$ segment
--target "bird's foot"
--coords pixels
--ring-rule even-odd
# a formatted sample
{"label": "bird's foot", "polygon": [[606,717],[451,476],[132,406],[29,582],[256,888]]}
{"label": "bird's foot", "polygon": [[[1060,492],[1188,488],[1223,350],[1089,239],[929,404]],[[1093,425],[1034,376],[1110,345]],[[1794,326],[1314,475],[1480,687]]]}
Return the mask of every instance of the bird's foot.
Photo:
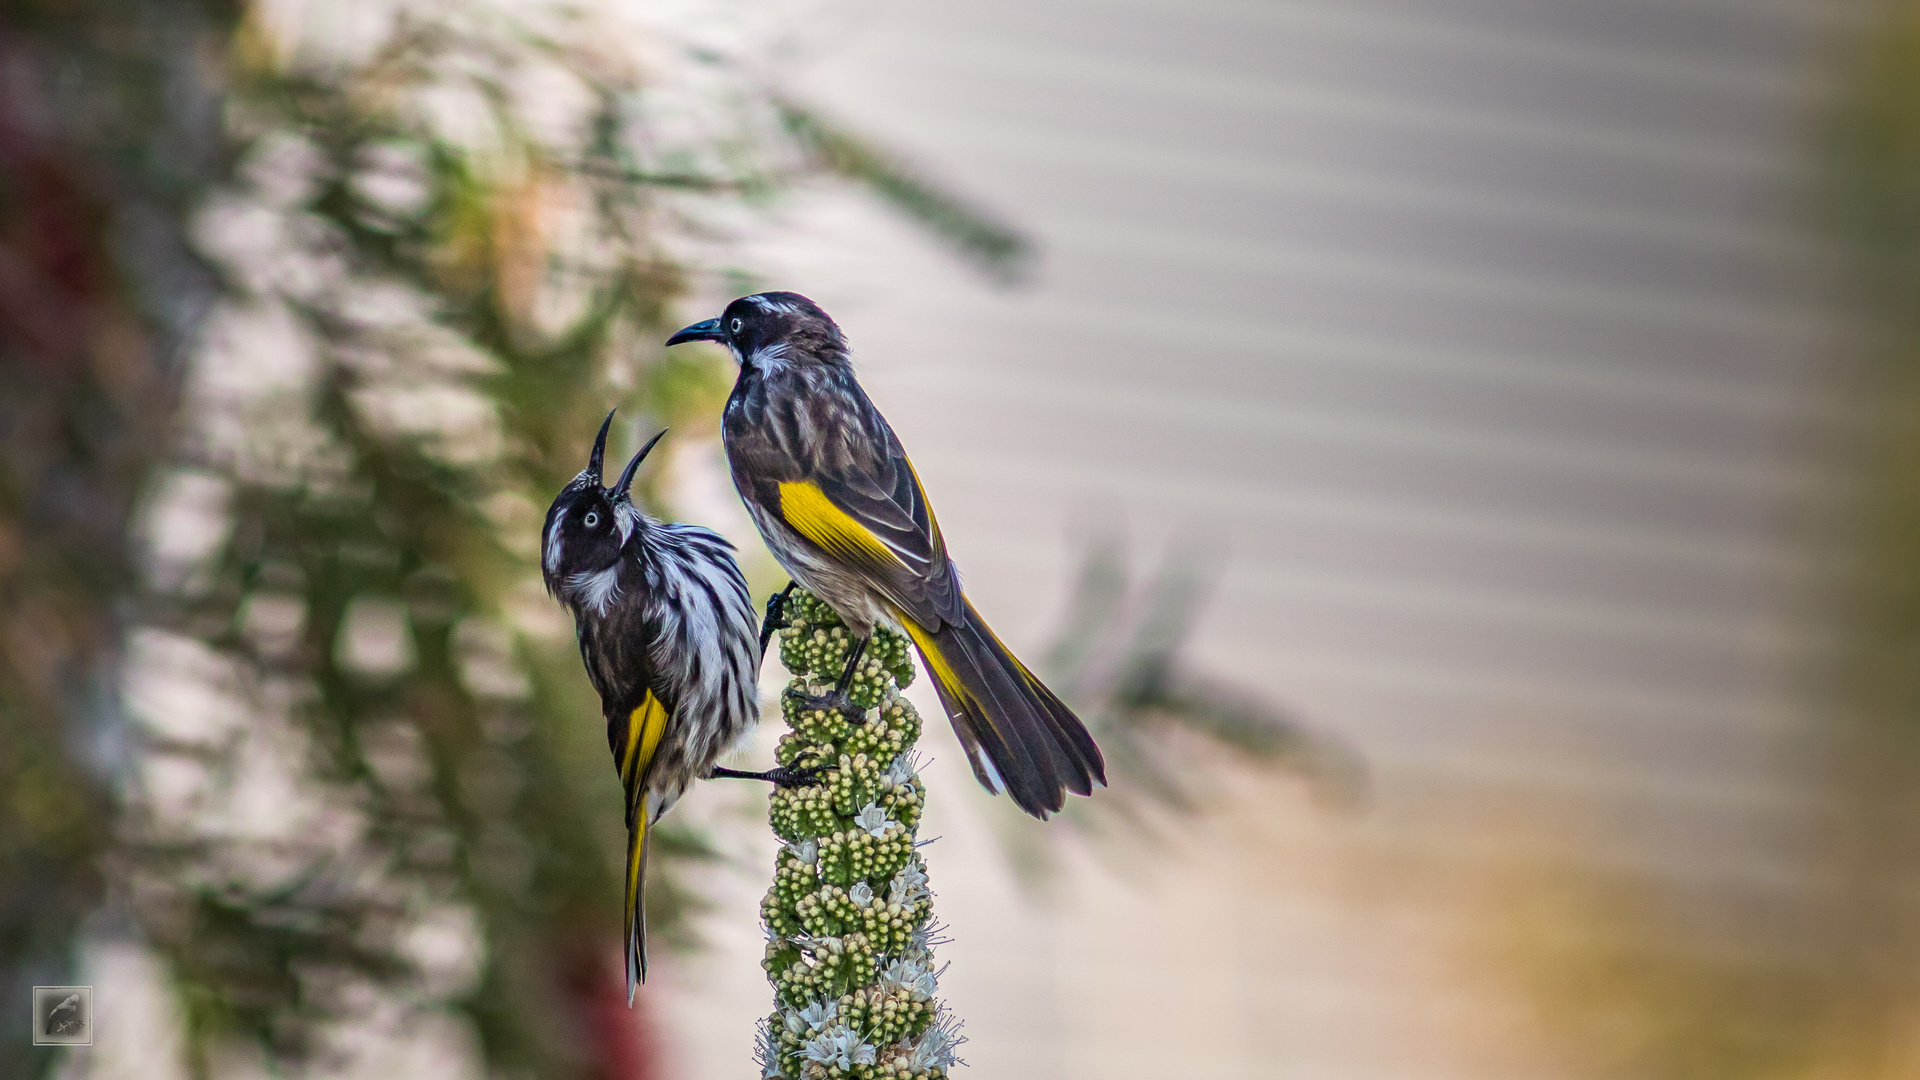
{"label": "bird's foot", "polygon": [[759,780],[773,783],[777,788],[786,788],[816,786],[820,783],[818,776],[826,767],[821,765],[807,766],[779,766],[760,772],[736,770],[715,766],[709,772],[708,779],[730,778]]}
{"label": "bird's foot", "polygon": [[818,786],[822,782],[818,776],[827,768],[823,765],[802,766],[794,765],[777,767],[767,770],[764,778],[774,784],[778,788],[789,788]]}
{"label": "bird's foot", "polygon": [[784,616],[783,611],[785,602],[795,587],[791,581],[784,590],[771,596],[767,602],[760,637],[761,650],[764,653],[774,633],[791,625],[791,621]]}
{"label": "bird's foot", "polygon": [[867,721],[866,711],[855,702],[844,688],[836,688],[823,694],[811,695],[790,688],[784,692],[786,697],[799,703],[803,709],[826,711],[838,711],[852,723],[861,724]]}

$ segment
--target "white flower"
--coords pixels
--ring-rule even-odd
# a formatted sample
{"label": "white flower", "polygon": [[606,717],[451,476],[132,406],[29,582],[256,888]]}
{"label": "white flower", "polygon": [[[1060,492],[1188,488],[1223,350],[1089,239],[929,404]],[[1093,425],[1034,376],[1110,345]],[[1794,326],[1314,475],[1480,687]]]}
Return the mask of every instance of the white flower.
{"label": "white flower", "polygon": [[864,910],[872,904],[875,898],[873,890],[864,880],[854,884],[848,892],[849,899],[857,907]]}
{"label": "white flower", "polygon": [[889,902],[906,907],[928,899],[931,894],[927,887],[928,879],[919,859],[915,858],[895,874],[889,885]]}
{"label": "white flower", "polygon": [[966,1039],[958,1033],[959,1023],[951,1014],[942,1009],[935,1024],[925,1032],[909,1057],[909,1062],[915,1072],[927,1072],[937,1068],[948,1069],[959,1062],[952,1051]]}
{"label": "white flower", "polygon": [[762,1068],[762,1080],[770,1080],[780,1077],[781,1071],[770,1021],[764,1021],[757,1026],[756,1044],[754,1052],[755,1060]]}
{"label": "white flower", "polygon": [[918,960],[930,964],[933,948],[948,943],[949,939],[941,935],[946,927],[927,924],[911,932],[906,948],[900,952],[901,956]]}
{"label": "white flower", "polygon": [[877,1048],[864,1042],[846,1025],[837,1025],[808,1042],[802,1051],[807,1060],[831,1067],[837,1067],[844,1072],[850,1071],[855,1065],[873,1065],[877,1056]]}
{"label": "white flower", "polygon": [[818,957],[822,954],[830,955],[845,952],[845,945],[842,938],[831,936],[817,936],[801,934],[790,939],[794,944]]}
{"label": "white flower", "polygon": [[917,771],[911,753],[903,752],[892,761],[882,778],[890,785],[903,786],[911,782]]}
{"label": "white flower", "polygon": [[798,860],[807,865],[812,865],[817,862],[818,854],[818,844],[817,840],[809,838],[794,844],[786,845]]}
{"label": "white flower", "polygon": [[883,810],[873,803],[869,803],[854,819],[854,823],[876,838],[881,837],[892,823]]}
{"label": "white flower", "polygon": [[[795,1035],[820,1031],[837,1020],[837,1001],[815,1001],[796,1013],[790,1011],[787,1017],[787,1026]],[[805,1027],[796,1026],[796,1020]]]}
{"label": "white flower", "polygon": [[901,957],[891,962],[879,972],[879,984],[888,991],[906,990],[917,1000],[928,1000],[937,992],[937,975],[930,970],[928,959],[921,957]]}

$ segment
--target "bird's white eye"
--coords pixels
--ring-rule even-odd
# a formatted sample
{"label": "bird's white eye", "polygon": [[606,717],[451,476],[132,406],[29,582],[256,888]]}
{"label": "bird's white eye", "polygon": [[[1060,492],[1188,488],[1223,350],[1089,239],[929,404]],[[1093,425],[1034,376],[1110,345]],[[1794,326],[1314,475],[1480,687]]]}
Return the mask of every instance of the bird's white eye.
{"label": "bird's white eye", "polygon": [[589,511],[585,516],[583,520],[584,525],[589,528],[597,527],[599,523],[599,515],[594,511]]}
{"label": "bird's white eye", "polygon": [[741,318],[736,317],[731,320],[731,331],[738,334],[743,328],[743,322]]}

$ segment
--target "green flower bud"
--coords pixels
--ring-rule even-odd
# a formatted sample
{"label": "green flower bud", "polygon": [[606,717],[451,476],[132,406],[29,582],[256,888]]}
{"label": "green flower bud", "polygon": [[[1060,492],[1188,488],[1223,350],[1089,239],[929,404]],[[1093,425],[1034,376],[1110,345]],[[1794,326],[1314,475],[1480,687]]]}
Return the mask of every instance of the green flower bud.
{"label": "green flower bud", "polygon": [[898,691],[914,677],[908,639],[888,630],[875,630],[847,687],[851,698],[868,716],[853,722],[836,710],[807,709],[800,699],[825,694],[838,680],[855,641],[831,609],[801,589],[786,600],[788,626],[778,635],[780,658],[794,677],[780,710],[790,728],[775,752],[780,764],[820,767],[814,786],[775,790],[769,802],[769,823],[786,844],[776,856],[773,881],[760,910],[769,941],[764,965],[774,992],[777,1009],[762,1026],[758,1054],[767,1077],[926,1080],[945,1077],[960,1036],[935,999],[931,905],[924,862],[914,844],[926,797],[912,750],[922,728],[921,717]]}

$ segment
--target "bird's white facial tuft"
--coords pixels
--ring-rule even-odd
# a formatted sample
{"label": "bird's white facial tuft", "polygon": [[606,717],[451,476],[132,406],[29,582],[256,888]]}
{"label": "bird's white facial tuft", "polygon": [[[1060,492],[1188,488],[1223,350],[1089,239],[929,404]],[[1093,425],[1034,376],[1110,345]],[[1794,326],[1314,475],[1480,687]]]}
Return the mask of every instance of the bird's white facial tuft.
{"label": "bird's white facial tuft", "polygon": [[750,364],[763,371],[776,371],[789,366],[789,342],[781,341],[766,345],[755,351],[749,359]]}
{"label": "bird's white facial tuft", "polygon": [[604,616],[613,602],[620,596],[619,579],[620,566],[617,562],[600,571],[579,573],[569,576],[566,583],[570,595],[575,598],[580,607],[591,609],[595,615]]}
{"label": "bird's white facial tuft", "polygon": [[561,534],[565,518],[565,514],[556,514],[549,528],[545,546],[545,568],[548,574],[557,573],[562,555],[562,547]]}

